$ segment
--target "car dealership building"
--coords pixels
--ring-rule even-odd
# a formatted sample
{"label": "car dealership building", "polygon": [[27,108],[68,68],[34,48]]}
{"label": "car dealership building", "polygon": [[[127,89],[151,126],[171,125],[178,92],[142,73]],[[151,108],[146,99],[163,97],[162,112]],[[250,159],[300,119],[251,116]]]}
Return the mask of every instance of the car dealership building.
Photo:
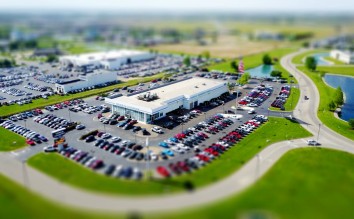
{"label": "car dealership building", "polygon": [[106,99],[106,103],[112,105],[112,113],[117,113],[139,121],[145,123],[150,123],[155,120],[162,118],[168,113],[177,109],[192,109],[205,102],[218,97],[224,93],[228,92],[227,83],[211,79],[201,78],[192,78],[163,86],[141,93],[128,96],[123,96],[112,99]]}

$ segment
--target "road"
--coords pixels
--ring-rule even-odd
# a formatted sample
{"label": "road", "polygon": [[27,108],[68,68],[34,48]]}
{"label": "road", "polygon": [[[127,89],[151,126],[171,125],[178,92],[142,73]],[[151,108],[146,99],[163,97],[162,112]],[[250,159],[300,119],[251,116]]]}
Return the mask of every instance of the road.
{"label": "road", "polygon": [[[292,141],[286,141],[273,144],[263,150],[247,163],[239,170],[218,182],[202,188],[190,193],[184,193],[155,196],[133,197],[111,195],[86,191],[61,183],[15,159],[14,152],[0,154],[0,172],[6,176],[25,186],[31,190],[51,200],[59,202],[70,206],[88,210],[95,210],[105,212],[131,212],[136,211],[143,212],[176,210],[187,207],[191,207],[209,203],[223,199],[236,194],[248,187],[261,177],[287,152],[295,148],[306,147],[306,142],[304,138]],[[291,64],[291,60],[297,53],[286,56],[281,60],[281,64],[299,81],[299,85],[302,98],[305,94],[311,98],[305,101],[301,98],[294,112],[294,116],[300,120],[302,126],[314,134],[315,138],[320,134],[319,139],[323,147],[346,151],[350,153],[354,153],[354,142],[332,131],[320,123],[316,113],[319,101],[319,94],[315,86],[308,77],[299,71]]]}

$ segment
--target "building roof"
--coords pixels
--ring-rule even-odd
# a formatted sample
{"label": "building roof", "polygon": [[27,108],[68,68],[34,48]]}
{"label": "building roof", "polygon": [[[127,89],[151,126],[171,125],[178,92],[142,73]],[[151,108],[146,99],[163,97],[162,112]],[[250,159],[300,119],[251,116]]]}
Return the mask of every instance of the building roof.
{"label": "building roof", "polygon": [[157,88],[149,91],[152,95],[153,94],[157,93],[158,99],[148,102],[143,100],[139,100],[138,96],[145,93],[136,94],[131,96],[124,96],[109,100],[107,100],[107,103],[125,106],[131,108],[148,113],[151,113],[157,110],[167,107],[168,102],[171,101],[187,98],[190,98],[200,93],[220,87],[226,86],[226,82],[217,81],[212,79],[200,78],[192,78],[187,80],[186,80],[169,85]]}
{"label": "building roof", "polygon": [[147,52],[134,50],[113,50],[115,51],[100,52],[92,53],[88,53],[77,55],[62,56],[61,58],[63,59],[67,59],[76,60],[84,62],[97,61],[102,61],[111,59],[115,59],[132,56],[144,54],[147,54]]}

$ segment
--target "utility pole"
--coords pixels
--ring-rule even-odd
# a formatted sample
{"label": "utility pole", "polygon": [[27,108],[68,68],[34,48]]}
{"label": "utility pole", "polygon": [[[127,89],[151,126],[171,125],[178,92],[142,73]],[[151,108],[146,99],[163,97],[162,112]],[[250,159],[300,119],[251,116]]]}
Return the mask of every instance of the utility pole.
{"label": "utility pole", "polygon": [[321,125],[322,124],[319,124],[319,126],[317,138],[317,143],[319,140],[320,133]]}

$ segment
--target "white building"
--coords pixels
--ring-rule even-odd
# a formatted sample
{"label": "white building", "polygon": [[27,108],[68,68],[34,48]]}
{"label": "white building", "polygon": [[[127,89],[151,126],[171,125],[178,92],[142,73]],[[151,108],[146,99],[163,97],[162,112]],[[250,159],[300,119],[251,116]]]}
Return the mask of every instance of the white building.
{"label": "white building", "polygon": [[60,62],[62,66],[82,67],[86,66],[90,66],[96,68],[102,67],[106,69],[113,70],[117,70],[123,64],[134,62],[149,60],[154,58],[155,56],[154,54],[147,52],[132,50],[119,50],[115,51],[91,53],[76,55],[63,56],[59,58],[59,62]]}
{"label": "white building", "polygon": [[346,64],[354,64],[354,53],[349,51],[333,50],[330,53],[330,57],[331,57],[340,61]]}
{"label": "white building", "polygon": [[97,72],[93,73],[81,74],[78,79],[71,80],[58,83],[55,84],[55,91],[56,91],[60,93],[67,93],[74,90],[91,87],[94,86],[110,82],[114,82],[117,80],[117,76],[115,72]]}
{"label": "white building", "polygon": [[163,117],[170,112],[180,108],[191,109],[206,101],[216,98],[228,91],[227,83],[205,78],[192,78],[183,81],[157,88],[149,91],[151,95],[156,95],[157,99],[149,101],[142,100],[141,97],[147,94],[147,92],[128,96],[123,96],[113,99],[106,99],[106,103],[112,105],[112,111],[139,121],[145,123],[150,123],[155,120]]}

